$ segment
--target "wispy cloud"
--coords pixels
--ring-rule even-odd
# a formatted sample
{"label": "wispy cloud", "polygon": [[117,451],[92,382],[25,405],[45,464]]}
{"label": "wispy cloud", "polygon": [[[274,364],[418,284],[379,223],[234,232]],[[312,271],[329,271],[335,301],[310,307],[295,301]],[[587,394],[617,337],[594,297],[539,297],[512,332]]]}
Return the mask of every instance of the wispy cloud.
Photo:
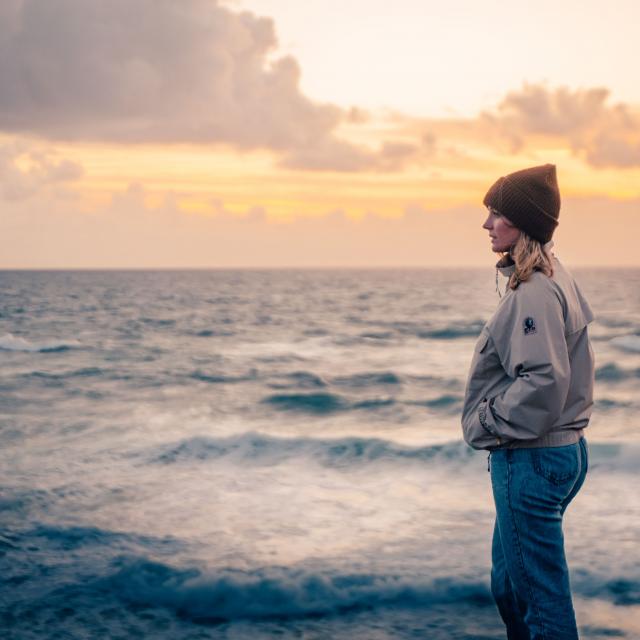
{"label": "wispy cloud", "polygon": [[549,88],[543,85],[526,84],[520,89],[508,93],[492,112],[485,112],[481,117],[490,129],[495,128],[501,136],[510,140],[515,152],[527,147],[529,136],[539,134],[562,139],[572,151],[594,167],[640,167],[640,115],[635,107],[623,103],[609,104],[610,92],[607,88],[599,87],[573,90],[567,87]]}
{"label": "wispy cloud", "polygon": [[[496,257],[491,253],[486,232],[480,227],[485,215],[481,206],[467,205],[426,211],[420,204],[406,204],[394,219],[372,212],[357,221],[338,209],[316,217],[299,216],[286,221],[272,221],[265,207],[255,205],[242,212],[230,211],[222,200],[213,201],[214,215],[186,213],[179,205],[179,194],[168,194],[160,201],[150,205],[144,184],[131,184],[98,209],[87,211],[79,204],[48,197],[43,193],[25,202],[8,203],[0,217],[0,236],[12,238],[0,255],[0,267],[244,267],[329,266],[434,266],[485,265],[489,279]],[[622,202],[606,198],[565,198],[555,239],[558,255],[569,264],[636,264],[635,235],[628,231],[634,227],[640,208],[640,199]],[[608,213],[603,224],[603,211]]]}
{"label": "wispy cloud", "polygon": [[565,86],[550,87],[545,84],[526,84],[509,92],[493,106],[482,111],[476,117],[440,117],[424,118],[409,116],[397,111],[384,115],[389,135],[394,132],[406,141],[414,141],[414,151],[406,159],[407,164],[428,160],[432,168],[437,169],[452,160],[465,159],[468,168],[475,158],[475,168],[486,166],[485,157],[501,155],[505,158],[534,157],[539,151],[548,154],[549,149],[568,151],[589,169],[640,169],[640,104],[612,102],[610,89],[604,87],[572,88]]}
{"label": "wispy cloud", "polygon": [[49,187],[77,181],[83,176],[84,171],[81,165],[73,161],[60,157],[54,152],[40,149],[22,142],[15,141],[0,146],[0,193],[5,200],[15,201],[28,199],[42,190]]}

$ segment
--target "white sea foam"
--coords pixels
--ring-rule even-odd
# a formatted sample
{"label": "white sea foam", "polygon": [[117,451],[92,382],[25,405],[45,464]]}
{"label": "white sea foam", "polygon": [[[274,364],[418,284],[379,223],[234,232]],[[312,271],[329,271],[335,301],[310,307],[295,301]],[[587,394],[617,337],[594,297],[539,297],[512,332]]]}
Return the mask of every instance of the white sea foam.
{"label": "white sea foam", "polygon": [[203,436],[184,439],[176,443],[155,448],[151,460],[155,462],[167,464],[182,462],[202,461],[225,458],[235,461],[246,467],[253,463],[272,465],[294,458],[302,458],[314,460],[324,466],[350,468],[355,466],[379,462],[407,464],[411,461],[458,465],[467,463],[470,457],[476,454],[460,440],[444,444],[419,447],[403,446],[390,441],[377,438],[344,437],[335,439],[298,437],[294,438],[275,437],[253,431],[226,438],[215,438]]}
{"label": "white sea foam", "polygon": [[42,352],[63,350],[73,346],[77,346],[81,343],[76,340],[51,340],[36,342],[31,342],[21,337],[8,333],[0,336],[0,350],[34,352]]}
{"label": "white sea foam", "polygon": [[431,579],[423,576],[383,575],[350,572],[342,575],[331,571],[315,572],[285,567],[265,567],[247,571],[224,569],[213,575],[202,574],[199,570],[177,570],[169,566],[141,559],[123,563],[123,568],[107,582],[126,601],[145,606],[161,606],[176,610],[185,618],[213,622],[239,619],[288,618],[333,614],[360,609],[371,609],[388,606],[427,607],[436,603],[467,601],[479,606],[491,605],[491,598],[485,583],[463,581],[454,577]]}

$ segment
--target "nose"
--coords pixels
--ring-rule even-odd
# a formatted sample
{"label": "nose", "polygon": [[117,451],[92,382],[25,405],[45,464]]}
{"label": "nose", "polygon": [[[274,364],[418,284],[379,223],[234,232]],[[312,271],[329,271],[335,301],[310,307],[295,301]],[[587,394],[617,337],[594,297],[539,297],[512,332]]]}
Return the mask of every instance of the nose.
{"label": "nose", "polygon": [[489,230],[491,230],[493,226],[493,217],[491,213],[489,213],[487,217],[482,226],[482,228]]}

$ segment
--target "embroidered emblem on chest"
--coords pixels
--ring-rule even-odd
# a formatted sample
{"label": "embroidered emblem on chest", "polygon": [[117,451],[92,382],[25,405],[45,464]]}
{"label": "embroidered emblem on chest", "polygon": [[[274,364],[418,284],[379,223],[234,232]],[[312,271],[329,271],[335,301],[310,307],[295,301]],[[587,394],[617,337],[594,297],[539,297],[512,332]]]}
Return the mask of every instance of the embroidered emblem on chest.
{"label": "embroidered emblem on chest", "polygon": [[534,317],[526,317],[523,323],[523,329],[525,335],[532,334],[537,332]]}

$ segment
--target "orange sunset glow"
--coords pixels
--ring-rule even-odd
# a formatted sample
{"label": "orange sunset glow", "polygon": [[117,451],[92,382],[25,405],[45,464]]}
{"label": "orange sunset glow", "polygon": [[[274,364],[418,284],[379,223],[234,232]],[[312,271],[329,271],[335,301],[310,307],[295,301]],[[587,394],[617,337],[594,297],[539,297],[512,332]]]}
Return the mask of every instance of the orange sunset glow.
{"label": "orange sunset glow", "polygon": [[0,232],[4,240],[0,268],[158,268],[396,266],[480,266],[494,263],[483,224],[483,194],[498,176],[530,165],[556,163],[563,204],[554,249],[569,265],[640,266],[635,244],[640,230],[640,87],[630,71],[640,52],[635,32],[640,16],[637,3],[618,2],[615,16],[601,20],[604,3],[488,3],[462,2],[449,9],[438,3],[403,0],[393,3],[360,0],[293,3],[280,0],[153,2],[42,2],[15,0],[0,5]]}

